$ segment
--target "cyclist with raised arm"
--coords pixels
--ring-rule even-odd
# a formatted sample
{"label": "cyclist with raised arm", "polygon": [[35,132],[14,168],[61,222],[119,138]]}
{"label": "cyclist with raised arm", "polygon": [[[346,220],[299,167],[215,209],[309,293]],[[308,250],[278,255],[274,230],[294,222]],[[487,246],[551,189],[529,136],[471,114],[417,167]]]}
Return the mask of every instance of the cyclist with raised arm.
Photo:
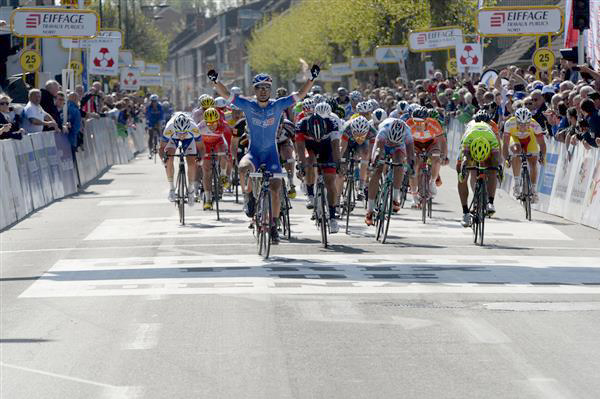
{"label": "cyclist with raised arm", "polygon": [[512,168],[515,181],[513,191],[514,197],[519,197],[521,193],[521,162],[519,158],[512,156],[522,153],[526,153],[531,155],[527,160],[531,175],[531,185],[532,203],[538,202],[538,195],[536,189],[536,185],[538,172],[537,165],[538,159],[541,163],[545,159],[546,149],[546,145],[543,136],[544,132],[541,126],[533,119],[530,111],[526,108],[520,108],[515,111],[515,115],[506,121],[504,126],[503,145],[503,156],[510,163],[512,157]]}
{"label": "cyclist with raised arm", "polygon": [[164,111],[162,106],[159,102],[159,96],[153,93],[150,97],[150,103],[147,108],[145,113],[146,118],[148,133],[148,144],[149,158],[152,158],[152,154],[154,150],[155,145],[158,141],[160,136],[160,132],[164,121]]}
{"label": "cyclist with raised arm", "polygon": [[[456,166],[456,170],[458,174],[458,182],[457,187],[463,213],[462,226],[467,227],[471,226],[472,220],[468,205],[469,187],[468,176],[465,172],[464,168],[468,166],[474,166],[476,161],[481,162],[483,167],[499,167],[500,161],[500,146],[499,141],[492,129],[486,122],[474,122],[469,124],[461,140],[460,148]],[[487,183],[488,200],[487,213],[491,215],[495,212],[494,201],[497,184],[497,171],[487,171],[488,178]],[[490,153],[486,154],[487,147],[491,149]],[[485,145],[482,141],[483,140],[489,144]]]}
{"label": "cyclist with raised arm", "polygon": [[180,112],[175,114],[172,119],[168,122],[162,134],[159,154],[162,160],[165,156],[165,151],[168,156],[165,161],[167,180],[169,184],[169,191],[168,198],[171,202],[175,201],[174,170],[174,164],[173,157],[180,141],[182,145],[182,150],[186,156],[188,184],[188,204],[193,207],[194,201],[197,150],[197,148],[194,142],[199,143],[198,147],[203,151],[203,146],[199,128],[190,117],[185,114]]}
{"label": "cyclist with raised arm", "polygon": [[[213,69],[208,71],[208,78],[213,82],[216,92],[244,112],[250,141],[248,151],[239,164],[240,177],[242,182],[246,182],[246,175],[250,172],[257,170],[263,163],[271,173],[281,173],[281,168],[276,140],[277,130],[282,115],[285,110],[307,95],[320,71],[319,65],[313,65],[311,69],[311,78],[302,87],[299,92],[276,100],[271,100],[272,84],[272,79],[268,74],[260,73],[253,78],[253,86],[257,100],[252,100],[229,92],[227,88],[218,80],[218,73]],[[273,218],[278,220],[280,211],[280,198],[281,182],[277,179],[272,179],[270,185],[273,208]],[[244,209],[248,218],[254,215],[256,201],[252,194],[250,180],[247,184],[242,185],[245,198],[245,204]],[[271,230],[271,237],[274,244],[278,243],[279,238],[277,228],[273,219]]]}
{"label": "cyclist with raised arm", "polygon": [[[369,180],[368,199],[367,212],[365,216],[365,223],[369,226],[374,225],[373,216],[376,197],[379,190],[380,178],[383,171],[383,165],[379,165],[378,161],[389,155],[394,163],[405,163],[414,164],[413,154],[414,150],[412,137],[410,133],[410,129],[405,122],[395,118],[387,118],[379,125],[379,129],[371,157],[371,163],[373,170]],[[404,173],[404,168],[395,166],[394,180],[393,185],[393,211],[398,212],[400,208],[400,191]]]}

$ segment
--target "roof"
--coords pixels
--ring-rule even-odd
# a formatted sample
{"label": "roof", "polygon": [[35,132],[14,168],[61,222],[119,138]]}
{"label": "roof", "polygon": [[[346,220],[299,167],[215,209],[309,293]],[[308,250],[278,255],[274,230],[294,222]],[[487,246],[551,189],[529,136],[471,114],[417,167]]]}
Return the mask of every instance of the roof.
{"label": "roof", "polygon": [[[495,68],[499,68],[511,65],[527,64],[531,64],[533,55],[536,49],[536,38],[532,36],[523,36],[518,39],[505,51],[492,62],[488,67]],[[562,47],[562,36],[555,36],[552,42],[551,47],[556,56]],[[542,47],[546,47],[547,38],[542,41]]]}
{"label": "roof", "polygon": [[186,44],[177,51],[185,52],[192,49],[201,47],[213,40],[218,36],[219,32],[219,28],[218,23],[214,23],[209,30],[203,32],[191,41]]}

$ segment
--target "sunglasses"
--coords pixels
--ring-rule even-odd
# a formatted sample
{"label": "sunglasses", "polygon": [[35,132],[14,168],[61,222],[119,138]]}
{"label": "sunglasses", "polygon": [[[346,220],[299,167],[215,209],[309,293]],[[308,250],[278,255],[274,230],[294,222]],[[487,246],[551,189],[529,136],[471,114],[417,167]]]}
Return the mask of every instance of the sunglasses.
{"label": "sunglasses", "polygon": [[527,102],[526,101],[525,106],[529,106],[533,105],[533,102]]}
{"label": "sunglasses", "polygon": [[209,126],[216,126],[218,125],[218,121],[214,121],[216,122],[207,122],[205,123]]}
{"label": "sunglasses", "polygon": [[0,105],[9,105],[9,102],[0,102]]}

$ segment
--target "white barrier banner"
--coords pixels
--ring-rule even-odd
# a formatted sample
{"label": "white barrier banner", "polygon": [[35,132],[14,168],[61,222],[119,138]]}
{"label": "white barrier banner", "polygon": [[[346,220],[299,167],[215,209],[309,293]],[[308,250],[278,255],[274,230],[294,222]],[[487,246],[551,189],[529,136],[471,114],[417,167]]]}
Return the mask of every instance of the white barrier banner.
{"label": "white barrier banner", "polygon": [[92,38],[97,35],[99,26],[99,18],[95,11],[89,10],[50,8],[16,8],[11,15],[11,28],[14,35],[22,37],[75,38]]}
{"label": "white barrier banner", "polygon": [[463,42],[463,36],[462,29],[451,27],[445,28],[433,28],[427,31],[413,31],[409,33],[409,47],[411,52],[424,52],[449,49],[454,49],[458,44]]}
{"label": "white barrier banner", "polygon": [[476,29],[481,35],[488,36],[511,36],[534,35],[542,35],[550,33],[558,34],[562,32],[563,24],[562,8],[551,6],[534,7],[536,6],[530,6],[528,7],[498,7],[484,8],[478,11],[476,18]]}

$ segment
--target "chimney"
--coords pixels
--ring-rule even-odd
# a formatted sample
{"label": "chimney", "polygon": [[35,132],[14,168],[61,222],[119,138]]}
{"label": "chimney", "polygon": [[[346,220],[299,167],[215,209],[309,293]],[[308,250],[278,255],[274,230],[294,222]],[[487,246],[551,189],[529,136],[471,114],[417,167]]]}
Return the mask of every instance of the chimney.
{"label": "chimney", "polygon": [[196,15],[196,17],[195,22],[196,20],[196,31],[199,32],[204,32],[205,28],[205,19],[207,19],[203,16],[205,15],[200,14]]}

